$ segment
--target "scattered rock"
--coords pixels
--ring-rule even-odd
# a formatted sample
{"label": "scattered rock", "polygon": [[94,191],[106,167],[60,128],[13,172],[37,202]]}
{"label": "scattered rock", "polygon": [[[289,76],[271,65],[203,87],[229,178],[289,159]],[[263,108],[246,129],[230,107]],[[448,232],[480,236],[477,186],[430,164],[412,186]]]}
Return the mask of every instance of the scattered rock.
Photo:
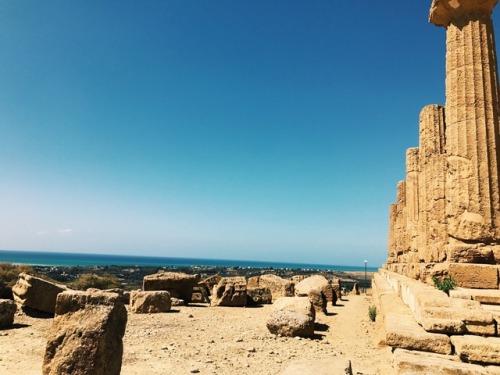
{"label": "scattered rock", "polygon": [[143,278],[143,291],[152,291],[165,290],[169,292],[171,297],[183,299],[187,303],[191,302],[192,295],[194,286],[198,284],[200,277],[199,275],[192,275],[183,273],[169,272],[162,272],[146,276]]}
{"label": "scattered rock", "polygon": [[58,294],[68,289],[67,287],[47,281],[42,279],[25,273],[21,273],[16,283],[13,287],[12,290],[15,302],[24,308],[27,308],[39,311],[53,314],[55,312],[56,300]]}
{"label": "scattered rock", "polygon": [[216,286],[214,286],[212,297],[211,306],[225,306],[242,307],[246,306],[247,302],[247,289],[245,277],[241,277],[230,277],[222,278]]}
{"label": "scattered rock", "polygon": [[116,293],[68,291],[58,294],[55,312],[55,316],[48,336],[46,350],[43,365],[43,375],[119,375],[121,370],[123,347],[122,339],[124,334],[127,320],[127,312],[121,299]]}
{"label": "scattered rock", "polygon": [[289,337],[299,336],[300,337],[312,337],[314,334],[314,329],[315,311],[308,297],[282,297],[275,301],[273,305],[273,311],[268,318],[266,324],[267,327],[271,333]]}
{"label": "scattered rock", "polygon": [[268,288],[271,292],[271,297],[273,301],[281,297],[294,297],[294,284],[292,281],[284,279],[276,275],[272,274],[267,274],[265,275],[257,276],[249,278],[248,283],[248,288]]}
{"label": "scattered rock", "polygon": [[12,325],[14,321],[14,316],[17,309],[15,302],[11,300],[7,299],[0,299],[0,329],[8,327]]}
{"label": "scattered rock", "polygon": [[130,311],[134,313],[159,313],[166,312],[170,311],[171,307],[171,300],[169,292],[165,291],[132,291],[131,296]]}
{"label": "scattered rock", "polygon": [[272,302],[272,294],[269,288],[266,288],[260,287],[258,288],[247,288],[247,305],[249,306],[253,306],[265,304],[271,304]]}

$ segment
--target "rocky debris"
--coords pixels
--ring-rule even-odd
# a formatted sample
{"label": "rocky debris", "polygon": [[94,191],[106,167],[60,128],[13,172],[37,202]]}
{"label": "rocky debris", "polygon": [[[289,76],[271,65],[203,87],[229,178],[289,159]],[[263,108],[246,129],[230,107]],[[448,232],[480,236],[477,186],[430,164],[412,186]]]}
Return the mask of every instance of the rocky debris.
{"label": "rocky debris", "polygon": [[[331,285],[333,290],[333,294],[331,299],[332,305],[336,305],[337,300],[341,300],[342,298],[342,288],[343,290],[342,284],[340,278],[333,278],[331,282]],[[327,298],[328,300],[328,295]]]}
{"label": "rocky debris", "polygon": [[171,310],[171,298],[169,292],[165,291],[132,291],[131,296],[130,311],[134,313],[158,313],[167,312]]}
{"label": "rocky debris", "polygon": [[25,273],[21,273],[16,283],[13,287],[12,290],[15,302],[22,307],[53,314],[55,310],[57,294],[69,289],[67,287],[47,281],[42,279]]}
{"label": "rocky debris", "polygon": [[265,275],[257,276],[249,278],[248,283],[248,288],[268,288],[271,292],[273,302],[276,298],[284,297],[293,297],[295,291],[293,282],[289,280],[284,279],[276,275],[272,274],[267,274]]}
{"label": "rocky debris", "polygon": [[17,309],[17,307],[14,301],[7,299],[0,299],[0,329],[5,328],[6,328],[12,325],[14,321],[14,316]]}
{"label": "rocky debris", "polygon": [[352,291],[352,293],[356,295],[360,295],[359,283],[358,285],[358,283],[354,283]]}
{"label": "rocky debris", "polygon": [[161,272],[151,275],[145,276],[143,280],[143,291],[150,291],[165,290],[170,293],[171,297],[183,299],[187,303],[191,302],[194,287],[197,286],[200,278],[198,274],[194,275],[172,272]]}
{"label": "rocky debris", "polygon": [[274,302],[272,311],[267,320],[266,325],[271,333],[283,336],[294,337],[312,337],[314,334],[314,329],[315,311],[308,297],[282,297]]}
{"label": "rocky debris", "polygon": [[171,296],[171,306],[185,306],[186,304],[184,300],[176,298],[172,298]]}
{"label": "rocky debris", "polygon": [[242,307],[246,306],[247,302],[247,286],[246,279],[243,277],[236,276],[238,277],[230,277],[222,278],[216,286],[214,286],[212,295],[211,306],[221,306]]}
{"label": "rocky debris", "polygon": [[271,304],[272,302],[272,296],[271,292],[269,288],[247,288],[247,305],[252,306],[266,304]]}
{"label": "rocky debris", "polygon": [[116,293],[96,292],[67,291],[60,293],[57,297],[54,320],[48,336],[46,350],[43,365],[43,375],[119,375],[121,370],[123,347],[122,339],[124,335],[127,319],[127,312],[121,299]]}
{"label": "rocky debris", "polygon": [[[297,296],[301,297],[308,296],[310,300],[317,312],[327,313],[327,302],[333,302],[334,298],[333,297],[334,293],[333,289],[331,285],[325,277],[321,275],[313,275],[313,276],[306,278],[297,284],[295,286],[295,292]],[[336,302],[336,296],[335,299]]]}
{"label": "rocky debris", "polygon": [[193,303],[209,303],[210,301],[209,293],[207,288],[204,285],[194,286],[191,301]]}

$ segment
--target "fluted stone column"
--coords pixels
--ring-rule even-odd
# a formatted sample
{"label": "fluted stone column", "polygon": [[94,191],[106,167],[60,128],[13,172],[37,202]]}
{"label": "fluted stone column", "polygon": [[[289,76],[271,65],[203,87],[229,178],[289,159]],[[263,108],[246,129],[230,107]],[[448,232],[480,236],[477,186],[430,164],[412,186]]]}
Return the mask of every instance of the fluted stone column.
{"label": "fluted stone column", "polygon": [[[408,233],[408,248],[413,253],[417,253],[418,224],[419,210],[419,148],[409,148],[406,152],[406,210],[407,208],[406,217],[406,229]],[[412,254],[409,257],[411,262],[418,262],[418,258]]]}
{"label": "fluted stone column", "polygon": [[442,262],[446,256],[444,248],[448,240],[447,236],[446,215],[445,210],[446,206],[445,195],[446,166],[445,139],[444,107],[437,105],[428,105],[422,109],[420,114],[419,135],[419,165],[420,171],[418,179],[419,187],[419,195],[418,240],[417,245],[419,256],[419,262]]}
{"label": "fluted stone column", "polygon": [[[446,211],[451,247],[464,250],[466,244],[477,243],[490,244],[500,239],[500,222],[499,149],[500,136],[499,117],[500,112],[497,65],[491,13],[498,0],[434,0],[431,7],[430,21],[438,26],[443,26],[447,29],[446,74],[446,104],[445,109],[447,166],[446,183]],[[449,260],[456,261],[468,261],[459,259],[452,254]],[[470,261],[478,261],[473,256]]]}

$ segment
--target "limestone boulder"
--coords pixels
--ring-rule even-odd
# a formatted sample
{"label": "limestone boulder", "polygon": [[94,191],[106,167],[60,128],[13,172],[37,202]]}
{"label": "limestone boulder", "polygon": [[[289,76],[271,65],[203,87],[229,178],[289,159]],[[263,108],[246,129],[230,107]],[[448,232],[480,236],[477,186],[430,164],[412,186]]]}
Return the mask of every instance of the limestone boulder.
{"label": "limestone boulder", "polygon": [[281,297],[273,303],[272,311],[266,322],[266,326],[271,333],[289,337],[293,337],[297,336],[302,337],[312,337],[314,334],[314,329],[315,311],[308,297]]}
{"label": "limestone boulder", "polygon": [[247,305],[252,306],[266,304],[271,304],[272,302],[272,294],[269,288],[247,288]]}
{"label": "limestone boulder", "polygon": [[314,275],[307,278],[298,283],[295,287],[295,294],[300,297],[308,296],[316,311],[325,313],[327,312],[326,305],[327,307],[327,302],[331,302],[333,305],[333,289],[331,285],[325,277],[321,275]]}
{"label": "limestone boulder", "polygon": [[201,277],[197,274],[193,275],[189,274],[173,272],[162,272],[145,276],[143,280],[143,291],[152,291],[165,290],[170,293],[171,297],[183,299],[187,303],[191,302],[193,288],[198,285]]}
{"label": "limestone boulder", "polygon": [[130,307],[130,311],[134,313],[158,313],[167,312],[171,310],[171,298],[169,292],[165,291],[131,291]]}
{"label": "limestone boulder", "polygon": [[193,303],[209,303],[210,301],[208,289],[203,285],[198,284],[200,285],[194,287],[193,290],[191,301]]}
{"label": "limestone boulder", "polygon": [[56,284],[28,274],[26,273],[21,273],[16,283],[13,287],[12,290],[15,302],[24,308],[27,308],[43,312],[52,314],[55,312],[56,300],[58,294],[64,291],[68,290],[68,288],[62,285]]}
{"label": "limestone boulder", "polygon": [[0,299],[0,329],[6,328],[12,325],[14,321],[14,317],[17,307],[14,301],[6,299]]}
{"label": "limestone boulder", "polygon": [[127,317],[127,313],[122,300],[116,293],[71,291],[66,291],[58,294],[53,323],[48,334],[46,350],[43,363],[43,375],[119,375],[121,370],[123,347],[122,339],[125,332]]}
{"label": "limestone boulder", "polygon": [[267,274],[265,275],[257,276],[249,278],[248,283],[248,288],[269,288],[273,300],[282,297],[294,297],[294,284],[292,281],[284,279],[276,275],[272,274]]}
{"label": "limestone boulder", "polygon": [[246,279],[243,277],[236,276],[238,277],[228,277],[222,278],[216,286],[214,286],[212,295],[211,306],[219,306],[242,307],[246,306],[247,302],[247,286]]}

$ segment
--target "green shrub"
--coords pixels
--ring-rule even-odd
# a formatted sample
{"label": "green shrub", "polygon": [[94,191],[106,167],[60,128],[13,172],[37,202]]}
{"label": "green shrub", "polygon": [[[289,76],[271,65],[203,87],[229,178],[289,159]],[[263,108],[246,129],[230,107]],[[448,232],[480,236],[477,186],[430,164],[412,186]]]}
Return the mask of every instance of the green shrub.
{"label": "green shrub", "polygon": [[377,308],[374,306],[369,306],[368,313],[370,320],[370,321],[375,322],[377,314]]}
{"label": "green shrub", "polygon": [[85,290],[89,288],[94,288],[104,290],[104,289],[119,288],[122,286],[119,280],[116,276],[109,274],[98,275],[96,274],[83,274],[73,281],[74,282],[69,283],[69,287],[74,289],[81,290]]}
{"label": "green shrub", "polygon": [[452,277],[451,276],[447,276],[447,277],[440,279],[436,277],[433,277],[432,279],[436,288],[444,292],[449,295],[449,291],[454,289],[456,288],[456,284]]}

